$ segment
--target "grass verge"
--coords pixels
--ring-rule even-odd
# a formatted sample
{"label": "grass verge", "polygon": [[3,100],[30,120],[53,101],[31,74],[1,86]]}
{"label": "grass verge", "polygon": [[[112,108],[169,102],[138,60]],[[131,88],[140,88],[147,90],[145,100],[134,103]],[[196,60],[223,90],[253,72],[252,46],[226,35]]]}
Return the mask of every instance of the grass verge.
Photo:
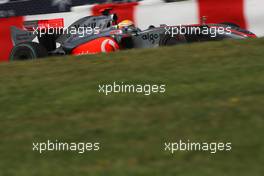
{"label": "grass verge", "polygon": [[[106,55],[54,58],[30,62],[21,62],[5,63],[0,65],[0,175],[7,176],[18,176],[91,175],[126,176],[144,175],[149,176],[159,175],[204,176],[236,176],[259,176],[263,174],[264,152],[263,144],[264,110],[264,39],[256,40],[213,42],[154,49],[124,51]],[[82,155],[75,152],[46,152],[42,154],[32,151],[32,142],[46,142],[48,139],[66,142],[101,142],[101,152],[89,152]],[[189,140],[195,142],[232,142],[232,151],[213,154],[206,152],[176,152],[173,156],[164,150],[164,142],[176,142],[180,140]],[[108,96],[98,93],[98,84],[111,84],[115,81],[130,84],[166,84],[166,93],[147,96],[140,94],[112,94]]]}

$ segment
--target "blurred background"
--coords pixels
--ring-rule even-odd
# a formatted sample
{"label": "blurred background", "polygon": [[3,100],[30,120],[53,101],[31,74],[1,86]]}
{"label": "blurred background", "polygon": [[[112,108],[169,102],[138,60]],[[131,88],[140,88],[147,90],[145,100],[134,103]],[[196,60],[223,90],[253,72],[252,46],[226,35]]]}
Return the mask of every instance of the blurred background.
{"label": "blurred background", "polygon": [[42,19],[64,18],[65,28],[73,22],[84,16],[93,15],[98,15],[101,9],[110,7],[119,16],[119,20],[128,19],[133,20],[139,28],[146,28],[150,25],[156,25],[165,24],[169,25],[186,24],[194,24],[201,23],[201,19],[204,15],[209,23],[218,23],[225,22],[234,23],[260,36],[264,36],[264,24],[263,20],[264,16],[263,5],[264,7],[264,1],[260,0],[223,0],[219,1],[205,0],[141,0],[137,1],[107,0],[47,0],[0,0],[0,61],[8,61],[8,57],[13,44],[10,35],[10,26],[22,27],[24,21]]}

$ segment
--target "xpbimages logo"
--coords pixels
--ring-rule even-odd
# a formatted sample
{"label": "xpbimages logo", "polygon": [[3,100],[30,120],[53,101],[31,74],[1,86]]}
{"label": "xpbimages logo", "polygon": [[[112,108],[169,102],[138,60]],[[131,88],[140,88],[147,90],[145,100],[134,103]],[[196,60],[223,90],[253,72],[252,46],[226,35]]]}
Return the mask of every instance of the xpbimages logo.
{"label": "xpbimages logo", "polygon": [[173,154],[178,151],[200,151],[209,152],[212,154],[223,151],[231,151],[232,149],[232,143],[230,142],[225,143],[223,142],[191,142],[190,140],[184,141],[180,140],[177,142],[165,142],[164,145],[164,151],[168,152],[172,154]]}
{"label": "xpbimages logo", "polygon": [[88,36],[93,34],[96,35],[100,33],[100,29],[99,27],[95,27],[83,26],[82,27],[76,26],[71,26],[67,28],[61,27],[54,27],[47,24],[47,25],[35,27],[33,27],[33,34],[41,37],[48,34],[49,35],[55,35],[53,34],[60,35],[77,35],[82,38],[83,37]]}
{"label": "xpbimages logo", "polygon": [[181,35],[207,35],[212,37],[213,38],[217,37],[218,33],[220,35],[227,34],[231,34],[231,27],[229,26],[225,27],[219,26],[209,26],[211,27],[205,26],[189,26],[181,25],[176,27],[172,26],[166,26],[165,29],[165,35],[169,35],[172,37],[173,37],[180,34]]}
{"label": "xpbimages logo", "polygon": [[71,151],[76,152],[80,154],[82,154],[89,151],[99,151],[100,149],[100,144],[99,142],[93,143],[77,142],[79,143],[73,142],[70,143],[66,142],[59,142],[58,140],[52,141],[48,140],[44,142],[33,142],[32,145],[32,150],[40,153],[41,154],[48,151],[48,152],[55,151]]}
{"label": "xpbimages logo", "polygon": [[166,85],[162,84],[126,84],[123,82],[119,83],[115,82],[112,83],[114,84],[102,84],[98,86],[98,92],[103,94],[108,95],[112,93],[130,93],[143,94],[147,96],[148,96],[154,93],[156,94],[159,93],[165,93],[166,91]]}

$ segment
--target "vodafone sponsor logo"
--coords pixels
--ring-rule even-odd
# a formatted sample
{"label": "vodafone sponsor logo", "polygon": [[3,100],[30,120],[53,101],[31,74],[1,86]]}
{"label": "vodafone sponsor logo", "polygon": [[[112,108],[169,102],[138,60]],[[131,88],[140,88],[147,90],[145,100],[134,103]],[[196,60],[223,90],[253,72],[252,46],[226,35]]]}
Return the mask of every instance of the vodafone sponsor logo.
{"label": "vodafone sponsor logo", "polygon": [[101,47],[101,52],[107,53],[108,52],[115,51],[119,49],[118,45],[113,40],[109,39],[106,39],[102,42]]}
{"label": "vodafone sponsor logo", "polygon": [[115,40],[109,37],[102,37],[80,45],[74,49],[73,50],[71,54],[76,55],[92,54],[103,53],[107,53],[115,51],[119,49],[119,45],[115,42]]}

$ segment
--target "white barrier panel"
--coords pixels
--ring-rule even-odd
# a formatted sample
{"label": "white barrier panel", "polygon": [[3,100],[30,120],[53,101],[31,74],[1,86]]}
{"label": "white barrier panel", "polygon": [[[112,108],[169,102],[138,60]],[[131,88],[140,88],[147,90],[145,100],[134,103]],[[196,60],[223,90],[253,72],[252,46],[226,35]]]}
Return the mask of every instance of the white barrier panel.
{"label": "white barrier panel", "polygon": [[166,3],[162,2],[150,3],[149,1],[143,2],[145,1],[138,3],[140,4],[136,7],[135,16],[136,24],[141,28],[146,28],[150,25],[153,25],[158,26],[161,24],[173,25],[182,24],[195,24],[199,23],[199,13],[197,1],[193,0],[189,0],[191,1],[185,1],[174,3]]}
{"label": "white barrier panel", "polygon": [[258,36],[264,36],[264,0],[244,0],[244,11],[248,27],[248,29],[254,33]]}

